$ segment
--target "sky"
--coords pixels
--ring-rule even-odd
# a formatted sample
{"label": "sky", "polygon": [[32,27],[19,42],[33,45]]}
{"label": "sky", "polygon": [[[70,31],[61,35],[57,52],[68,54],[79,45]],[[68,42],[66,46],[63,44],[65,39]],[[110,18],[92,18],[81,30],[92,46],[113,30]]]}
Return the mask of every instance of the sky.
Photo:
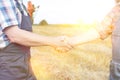
{"label": "sky", "polygon": [[[87,23],[90,23],[94,21],[101,21],[103,18],[110,10],[114,5],[114,0],[31,0],[36,7],[38,6],[41,6],[38,8],[36,8],[36,12],[34,14],[34,22],[35,24],[39,24],[40,21],[44,19],[50,24],[65,24],[63,23],[68,24],[80,24],[78,23],[82,20]],[[24,0],[23,0],[24,2],[26,1]]]}

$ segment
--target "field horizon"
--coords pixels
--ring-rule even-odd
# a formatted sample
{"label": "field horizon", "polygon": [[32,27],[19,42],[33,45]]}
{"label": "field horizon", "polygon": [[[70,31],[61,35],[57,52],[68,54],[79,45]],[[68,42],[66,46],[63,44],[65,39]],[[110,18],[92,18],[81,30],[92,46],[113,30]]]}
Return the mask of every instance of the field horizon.
{"label": "field horizon", "polygon": [[[76,46],[74,48],[67,52],[64,52],[64,53],[56,51],[53,47],[47,46],[33,47],[31,48],[32,56],[31,60],[33,68],[33,70],[38,80],[108,80],[109,72],[109,65],[111,58],[111,40],[109,36],[107,39],[103,40],[98,39],[87,43]],[[38,25],[33,25],[33,31],[36,33],[41,35],[52,36],[66,35],[70,37],[76,35],[80,34],[90,29],[91,27],[96,25],[46,25],[42,26]]]}

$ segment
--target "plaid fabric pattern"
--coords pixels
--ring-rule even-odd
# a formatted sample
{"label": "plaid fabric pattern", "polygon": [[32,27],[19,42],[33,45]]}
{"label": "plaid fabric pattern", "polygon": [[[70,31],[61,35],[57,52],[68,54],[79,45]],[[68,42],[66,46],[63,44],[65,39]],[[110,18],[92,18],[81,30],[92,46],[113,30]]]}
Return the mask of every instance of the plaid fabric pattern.
{"label": "plaid fabric pattern", "polygon": [[114,25],[120,17],[120,3],[119,3],[114,7],[113,8],[109,13],[108,13],[100,24],[100,25],[96,27],[96,28],[99,33],[101,37],[101,39],[104,39],[113,32],[113,28],[116,26]]}
{"label": "plaid fabric pattern", "polygon": [[[5,28],[10,27],[14,25],[20,25],[21,19],[21,14],[18,9],[17,6],[17,4],[15,0],[0,0],[0,49],[1,49],[5,47],[10,43],[8,38],[7,37],[4,33],[5,32],[3,32]],[[20,0],[19,1],[21,6],[22,2],[20,2]]]}

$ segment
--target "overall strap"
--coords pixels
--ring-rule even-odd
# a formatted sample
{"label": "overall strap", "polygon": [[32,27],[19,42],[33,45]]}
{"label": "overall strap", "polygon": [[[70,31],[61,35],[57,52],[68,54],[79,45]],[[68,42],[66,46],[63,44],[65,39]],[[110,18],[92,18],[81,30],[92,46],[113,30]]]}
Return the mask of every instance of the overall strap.
{"label": "overall strap", "polygon": [[21,4],[17,1],[19,0],[15,0],[16,4],[17,2],[17,7],[22,14],[23,14],[27,13],[27,15],[28,15],[27,10],[24,4],[22,2]]}
{"label": "overall strap", "polygon": [[24,4],[23,3],[19,3],[18,0],[15,0],[17,7],[21,13],[22,14],[22,18],[20,28],[31,32],[32,30],[32,23],[29,15]]}

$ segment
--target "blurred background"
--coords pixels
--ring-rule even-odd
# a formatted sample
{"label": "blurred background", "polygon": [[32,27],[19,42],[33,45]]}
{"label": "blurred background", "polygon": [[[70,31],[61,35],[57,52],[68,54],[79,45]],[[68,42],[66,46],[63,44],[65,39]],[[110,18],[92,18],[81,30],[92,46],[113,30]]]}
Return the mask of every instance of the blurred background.
{"label": "blurred background", "polygon": [[50,24],[78,24],[81,22],[79,21],[85,21],[83,22],[90,23],[96,21],[100,21],[106,14],[114,5],[114,0],[23,0],[26,6],[27,6],[27,2],[30,1],[31,1],[33,5],[34,3],[35,9],[35,11],[33,15],[34,20],[34,24],[38,24],[44,19]]}
{"label": "blurred background", "polygon": [[[48,46],[32,47],[31,49],[32,55],[31,60],[33,68],[33,69],[38,80],[108,80],[109,74],[109,65],[111,58],[111,36],[110,36],[104,40],[102,40],[98,39],[87,43],[76,46],[74,48],[67,52],[60,52],[56,50],[52,47]],[[41,35],[52,36],[58,36],[65,35],[70,37],[72,36],[79,35],[87,31],[91,28],[97,26],[97,24],[101,22],[101,21],[104,17],[110,10],[115,4],[115,0],[28,0],[23,0],[27,8],[29,5],[30,14],[32,13],[31,17],[33,24],[33,32]],[[30,8],[31,4],[32,4],[33,9]],[[28,6],[29,1],[31,2]]]}

